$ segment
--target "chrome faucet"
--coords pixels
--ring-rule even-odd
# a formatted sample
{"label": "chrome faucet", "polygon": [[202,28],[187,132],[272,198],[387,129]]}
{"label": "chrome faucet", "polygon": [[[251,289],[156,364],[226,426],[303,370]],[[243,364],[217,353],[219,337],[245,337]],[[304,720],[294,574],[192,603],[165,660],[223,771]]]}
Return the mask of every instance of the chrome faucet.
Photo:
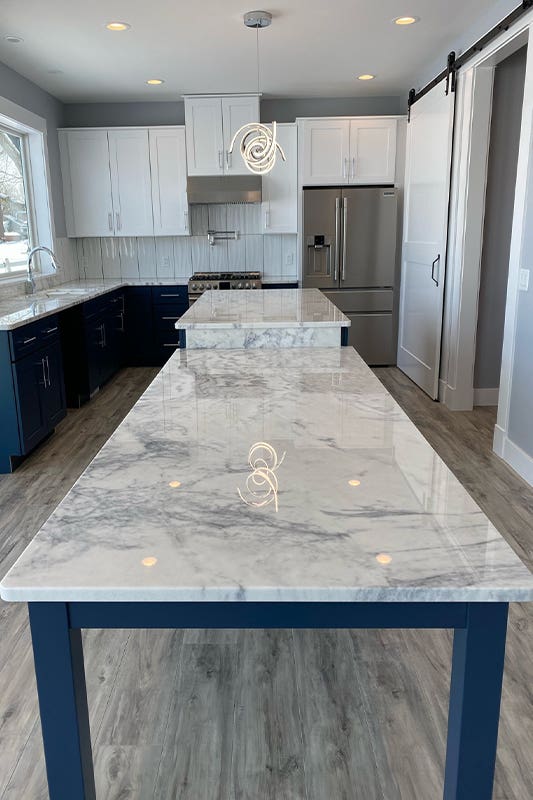
{"label": "chrome faucet", "polygon": [[32,270],[32,263],[34,255],[38,252],[42,251],[48,253],[51,259],[53,267],[56,271],[60,269],[60,265],[54,252],[49,248],[45,246],[37,246],[30,250],[28,258],[28,277],[25,284],[26,294],[33,294],[35,290],[35,281]]}

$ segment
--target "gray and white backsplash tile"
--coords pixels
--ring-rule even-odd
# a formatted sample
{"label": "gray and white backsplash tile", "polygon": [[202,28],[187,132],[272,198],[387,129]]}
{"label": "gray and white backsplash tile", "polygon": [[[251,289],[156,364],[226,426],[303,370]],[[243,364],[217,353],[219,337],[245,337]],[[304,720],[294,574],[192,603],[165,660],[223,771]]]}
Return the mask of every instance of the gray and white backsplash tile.
{"label": "gray and white backsplash tile", "polygon": [[[196,271],[259,270],[266,280],[297,280],[296,235],[262,235],[261,230],[261,204],[211,204],[190,206],[191,235],[176,237],[156,237],[90,238],[71,241],[76,249],[80,279],[176,279],[185,280]],[[219,241],[211,247],[207,239],[207,230],[238,231],[238,238]]]}

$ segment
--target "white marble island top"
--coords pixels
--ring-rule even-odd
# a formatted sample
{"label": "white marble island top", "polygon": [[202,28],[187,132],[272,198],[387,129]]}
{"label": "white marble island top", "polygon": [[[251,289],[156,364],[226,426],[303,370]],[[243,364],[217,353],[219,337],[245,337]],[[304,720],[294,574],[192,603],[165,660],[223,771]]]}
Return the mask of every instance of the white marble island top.
{"label": "white marble island top", "polygon": [[352,348],[176,352],[0,584],[1,598],[13,601],[490,601],[533,600],[533,576]]}
{"label": "white marble island top", "polygon": [[332,327],[350,327],[350,320],[317,289],[267,289],[265,290],[239,290],[207,291],[189,308],[176,324],[177,330],[252,328]]}

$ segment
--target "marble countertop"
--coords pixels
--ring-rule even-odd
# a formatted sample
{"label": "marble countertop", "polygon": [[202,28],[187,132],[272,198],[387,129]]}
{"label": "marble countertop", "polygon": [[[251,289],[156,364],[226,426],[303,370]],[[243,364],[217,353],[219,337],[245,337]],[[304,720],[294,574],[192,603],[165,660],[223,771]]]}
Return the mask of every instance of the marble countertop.
{"label": "marble countertop", "polygon": [[289,350],[177,351],[114,433],[0,584],[1,598],[12,601],[533,601],[533,576],[366,365],[352,348]]}
{"label": "marble countertop", "polygon": [[50,289],[38,292],[32,295],[23,295],[0,299],[0,330],[12,330],[36,320],[67,309],[75,305],[81,304],[91,299],[106,293],[123,285],[119,279],[115,281],[84,281],[61,284]]}
{"label": "marble countertop", "polygon": [[238,328],[350,327],[350,320],[317,289],[268,289],[255,291],[245,290],[207,291],[191,306],[174,326],[179,330],[225,329]]}

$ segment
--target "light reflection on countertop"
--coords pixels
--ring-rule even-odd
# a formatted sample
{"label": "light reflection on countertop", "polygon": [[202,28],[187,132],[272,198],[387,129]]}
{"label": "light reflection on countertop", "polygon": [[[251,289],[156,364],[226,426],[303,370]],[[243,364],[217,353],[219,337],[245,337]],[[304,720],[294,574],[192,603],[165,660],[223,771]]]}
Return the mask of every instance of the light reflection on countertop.
{"label": "light reflection on countertop", "polygon": [[[503,602],[533,599],[533,576],[371,371],[351,347],[289,350],[176,351],[1,583],[0,595],[8,601],[360,601]],[[262,505],[244,503],[246,481],[260,458],[277,475],[277,513],[272,502]],[[253,444],[267,444],[277,455],[277,461],[265,451],[249,452]]]}

